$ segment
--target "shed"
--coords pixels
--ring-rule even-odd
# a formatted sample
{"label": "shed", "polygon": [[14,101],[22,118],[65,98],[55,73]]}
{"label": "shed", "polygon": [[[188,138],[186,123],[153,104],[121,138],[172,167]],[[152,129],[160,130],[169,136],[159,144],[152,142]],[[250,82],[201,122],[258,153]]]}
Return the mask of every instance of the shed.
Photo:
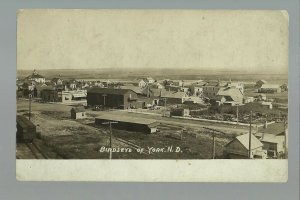
{"label": "shed", "polygon": [[86,116],[86,112],[84,108],[85,107],[73,107],[70,112],[71,112],[71,118],[74,119],[78,119],[85,118]]}
{"label": "shed", "polygon": [[95,118],[95,124],[100,125],[101,125],[106,122],[119,122],[117,123],[113,123],[112,126],[113,128],[130,131],[135,131],[139,132],[148,133],[148,134],[153,133],[157,131],[157,127],[160,123],[155,120],[149,119],[144,119],[140,118],[132,117],[128,115],[117,115],[106,113],[108,114],[102,114],[102,115]]}
{"label": "shed", "polygon": [[[237,159],[246,159],[248,158],[249,148],[249,134],[245,134],[236,137],[224,147],[226,148],[224,152],[224,153],[228,158]],[[251,158],[266,158],[267,156],[267,152],[262,149],[263,145],[254,135],[251,135]]]}

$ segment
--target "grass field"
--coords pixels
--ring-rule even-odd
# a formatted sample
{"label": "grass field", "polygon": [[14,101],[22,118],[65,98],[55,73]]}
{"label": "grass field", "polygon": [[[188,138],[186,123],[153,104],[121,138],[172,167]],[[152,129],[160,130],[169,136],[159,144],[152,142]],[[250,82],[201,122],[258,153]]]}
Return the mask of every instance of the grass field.
{"label": "grass field", "polygon": [[[107,159],[110,154],[106,152],[100,153],[99,150],[102,146],[109,147],[109,137],[107,129],[102,127],[96,127],[89,125],[94,123],[94,118],[82,120],[71,120],[69,113],[70,107],[65,105],[55,104],[49,104],[32,102],[32,120],[34,124],[38,125],[37,130],[41,133],[41,137],[46,145],[50,148],[54,150],[59,157],[67,159]],[[191,133],[196,133],[197,137],[186,134],[180,139],[174,137],[174,133],[181,129],[175,126],[175,128],[166,128],[155,134],[148,134],[133,132],[122,131],[113,129],[114,136],[112,141],[113,147],[131,148],[130,146],[119,141],[115,137],[130,141],[143,148],[148,149],[148,147],[161,148],[166,148],[170,146],[174,148],[179,147],[182,151],[181,153],[167,152],[155,153],[148,155],[138,153],[134,150],[130,153],[113,153],[113,159],[207,159],[211,158],[212,146],[212,139],[210,135],[192,126],[187,131]],[[224,145],[229,142],[229,138],[216,138],[216,158],[221,158]],[[18,100],[17,114],[25,114],[27,111],[28,101]]]}

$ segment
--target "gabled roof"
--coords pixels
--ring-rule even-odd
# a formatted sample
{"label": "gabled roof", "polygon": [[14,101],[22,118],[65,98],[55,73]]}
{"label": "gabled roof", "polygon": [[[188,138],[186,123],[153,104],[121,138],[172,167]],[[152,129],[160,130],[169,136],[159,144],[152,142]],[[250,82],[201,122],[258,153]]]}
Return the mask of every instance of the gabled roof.
{"label": "gabled roof", "polygon": [[[241,135],[236,137],[235,139],[239,141],[248,151],[249,149],[249,134],[247,133],[248,134]],[[251,134],[251,150],[254,149],[258,148],[263,146],[263,145],[255,136]]]}
{"label": "gabled roof", "polygon": [[264,142],[271,143],[275,143],[277,144],[283,142],[282,139],[281,137],[281,139],[272,134],[264,134],[262,137],[261,141]]}
{"label": "gabled roof", "polygon": [[234,88],[229,87],[231,88],[223,88],[218,91],[217,96],[226,96],[230,97],[233,101],[238,101],[242,99],[243,97],[243,96],[242,92],[237,88],[232,87]]}
{"label": "gabled roof", "polygon": [[98,93],[105,94],[103,93],[108,94],[118,94],[123,95],[129,92],[131,92],[129,91],[136,93],[132,90],[128,89],[117,89],[109,88],[105,88],[93,87],[95,88],[91,88],[86,91],[89,93]]}
{"label": "gabled roof", "polygon": [[161,97],[164,98],[178,98],[182,99],[182,98],[186,97],[186,93],[184,92],[174,92],[164,91],[163,93],[162,91]]}
{"label": "gabled roof", "polygon": [[142,94],[142,89],[140,87],[131,85],[123,85],[125,86],[120,86],[120,89],[128,89],[133,91],[138,94]]}
{"label": "gabled roof", "polygon": [[108,113],[105,113],[95,118],[102,119],[112,121],[125,122],[137,124],[142,124],[149,125],[159,123],[155,120],[151,119],[139,118],[126,115],[116,115]]}
{"label": "gabled roof", "polygon": [[272,123],[274,124],[270,124],[266,127],[268,128],[260,127],[258,128],[258,132],[261,133],[273,134],[274,135],[284,134],[285,130],[284,123]]}
{"label": "gabled roof", "polygon": [[267,83],[267,81],[262,79],[263,80],[259,80],[255,83],[261,82],[265,84]]}
{"label": "gabled roof", "polygon": [[[150,96],[159,97],[163,91],[167,91],[165,89],[151,88],[149,88],[149,93],[153,95]],[[147,95],[148,93],[148,87],[146,87],[143,91],[142,90],[143,94]]]}

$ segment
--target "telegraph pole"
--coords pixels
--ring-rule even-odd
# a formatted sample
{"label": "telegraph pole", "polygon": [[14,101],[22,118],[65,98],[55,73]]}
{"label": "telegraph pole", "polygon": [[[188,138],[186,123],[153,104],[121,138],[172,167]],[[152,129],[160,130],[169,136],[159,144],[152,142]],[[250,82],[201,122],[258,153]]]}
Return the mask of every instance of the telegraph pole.
{"label": "telegraph pole", "polygon": [[205,127],[201,127],[207,130],[212,131],[212,140],[213,138],[212,143],[212,159],[215,159],[215,138],[217,133],[220,134],[226,134],[223,132],[219,131],[215,129]]}
{"label": "telegraph pole", "polygon": [[110,122],[104,122],[101,124],[107,124],[105,125],[109,124],[110,134],[110,147],[109,145],[110,149],[109,154],[109,159],[112,159],[112,125],[110,124],[114,124],[119,122],[112,121],[108,121]]}
{"label": "telegraph pole", "polygon": [[239,105],[237,103],[236,107],[237,106],[236,114],[237,120],[237,125],[238,123],[238,119],[239,115],[238,111],[239,113],[238,107]]}
{"label": "telegraph pole", "polygon": [[215,157],[215,133],[213,129],[212,132],[212,139],[213,137],[212,146],[212,159],[216,158]]}
{"label": "telegraph pole", "polygon": [[248,156],[250,160],[251,158],[251,140],[252,132],[251,134],[252,128],[252,110],[250,113],[250,122],[249,137],[249,155]]}
{"label": "telegraph pole", "polygon": [[104,100],[103,106],[105,107],[105,99],[107,95],[105,94],[101,95],[103,96]]}
{"label": "telegraph pole", "polygon": [[29,121],[31,121],[31,106],[32,94],[29,94]]}

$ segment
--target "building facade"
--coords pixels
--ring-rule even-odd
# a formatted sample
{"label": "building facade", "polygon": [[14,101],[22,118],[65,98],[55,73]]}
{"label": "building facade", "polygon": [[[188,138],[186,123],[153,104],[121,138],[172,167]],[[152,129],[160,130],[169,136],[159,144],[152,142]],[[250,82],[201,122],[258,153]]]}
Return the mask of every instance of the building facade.
{"label": "building facade", "polygon": [[120,89],[100,88],[92,88],[87,91],[87,105],[90,106],[98,106],[100,105],[104,107],[109,108],[122,109],[137,108],[145,106],[144,104],[140,102],[139,103],[137,94],[133,91],[128,89]]}

